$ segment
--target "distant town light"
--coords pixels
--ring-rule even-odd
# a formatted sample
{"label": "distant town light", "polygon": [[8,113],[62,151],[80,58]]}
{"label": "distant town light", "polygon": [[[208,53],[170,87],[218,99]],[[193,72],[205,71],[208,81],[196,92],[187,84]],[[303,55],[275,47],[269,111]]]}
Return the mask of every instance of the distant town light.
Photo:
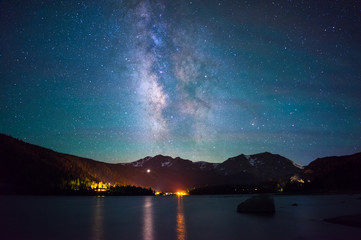
{"label": "distant town light", "polygon": [[150,173],[152,171],[149,169],[147,169],[147,173]]}
{"label": "distant town light", "polygon": [[189,195],[187,193],[183,191],[180,191],[175,193],[179,196]]}

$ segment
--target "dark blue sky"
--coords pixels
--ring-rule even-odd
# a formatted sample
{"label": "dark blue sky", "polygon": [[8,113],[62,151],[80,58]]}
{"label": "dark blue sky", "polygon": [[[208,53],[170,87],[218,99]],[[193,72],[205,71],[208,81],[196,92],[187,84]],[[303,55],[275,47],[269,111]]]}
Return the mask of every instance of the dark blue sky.
{"label": "dark blue sky", "polygon": [[349,154],[361,151],[361,1],[265,1],[42,1],[24,1],[2,0],[0,6],[0,132],[58,151],[109,162],[127,162],[158,154],[177,156],[197,161],[219,162],[242,153],[251,154],[267,151],[280,154],[304,165],[318,157]]}

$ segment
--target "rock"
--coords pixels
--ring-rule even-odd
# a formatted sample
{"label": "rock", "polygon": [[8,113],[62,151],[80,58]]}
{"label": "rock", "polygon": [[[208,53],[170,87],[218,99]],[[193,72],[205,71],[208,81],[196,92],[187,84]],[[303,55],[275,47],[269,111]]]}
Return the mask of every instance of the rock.
{"label": "rock", "polygon": [[298,203],[294,203],[290,206],[298,206]]}
{"label": "rock", "polygon": [[239,204],[237,208],[237,212],[241,213],[262,214],[266,214],[268,215],[275,214],[275,208],[274,201],[273,197],[266,195],[258,195],[250,198]]}

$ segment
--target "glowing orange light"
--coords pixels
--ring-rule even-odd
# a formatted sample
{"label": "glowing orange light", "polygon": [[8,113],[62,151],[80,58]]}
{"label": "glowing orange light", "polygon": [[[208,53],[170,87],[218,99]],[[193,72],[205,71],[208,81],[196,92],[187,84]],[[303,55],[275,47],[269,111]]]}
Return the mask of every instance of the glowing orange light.
{"label": "glowing orange light", "polygon": [[179,196],[189,195],[185,192],[183,191],[179,191],[175,193]]}

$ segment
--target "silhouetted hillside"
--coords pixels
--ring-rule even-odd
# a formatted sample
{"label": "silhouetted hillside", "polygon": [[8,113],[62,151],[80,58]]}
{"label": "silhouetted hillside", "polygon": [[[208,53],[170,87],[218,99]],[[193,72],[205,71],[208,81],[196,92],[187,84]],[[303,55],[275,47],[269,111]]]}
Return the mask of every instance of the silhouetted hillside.
{"label": "silhouetted hillside", "polygon": [[337,191],[348,191],[352,190],[361,191],[361,153],[356,153],[356,154],[344,156],[335,156],[331,157],[319,158],[315,160],[305,167],[303,173],[301,177],[310,181],[308,185],[309,190]]}
{"label": "silhouetted hillside", "polygon": [[70,181],[79,179],[81,181],[100,181],[127,184],[132,184],[123,173],[126,167],[118,164],[112,164],[104,163],[88,159],[60,153],[21,141],[5,135],[0,134],[0,186],[3,191],[37,193],[55,190],[65,188]]}
{"label": "silhouetted hillside", "polygon": [[3,191],[33,193],[72,188],[88,188],[92,182],[99,182],[123,185],[134,185],[144,187],[151,187],[156,190],[173,192],[188,189],[197,186],[209,186],[233,184],[256,184],[261,182],[287,180],[293,175],[299,172],[300,168],[290,160],[279,155],[264,153],[252,155],[241,155],[229,159],[221,163],[195,162],[188,160],[159,155],[152,157],[147,157],[131,163],[111,164],[60,153],[21,141],[0,133],[0,186]]}

